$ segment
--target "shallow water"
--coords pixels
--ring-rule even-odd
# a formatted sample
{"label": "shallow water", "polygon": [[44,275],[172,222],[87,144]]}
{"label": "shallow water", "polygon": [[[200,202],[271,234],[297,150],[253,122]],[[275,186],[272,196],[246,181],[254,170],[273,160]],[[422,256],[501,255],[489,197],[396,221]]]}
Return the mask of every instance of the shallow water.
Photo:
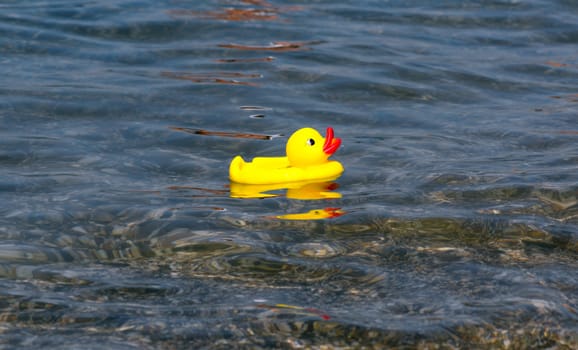
{"label": "shallow water", "polygon": [[[284,1],[280,0],[148,1],[35,1],[0,1],[0,300],[0,343],[3,348],[350,348],[389,347],[569,348],[578,346],[578,186],[576,182],[578,120],[578,5],[572,1]],[[282,155],[288,135],[302,126],[333,127],[343,143],[334,158],[343,163],[346,172],[334,183],[324,184],[332,198],[301,200],[292,190],[276,189],[266,198],[232,198],[227,171],[232,156]],[[310,220],[288,220],[306,212]]]}

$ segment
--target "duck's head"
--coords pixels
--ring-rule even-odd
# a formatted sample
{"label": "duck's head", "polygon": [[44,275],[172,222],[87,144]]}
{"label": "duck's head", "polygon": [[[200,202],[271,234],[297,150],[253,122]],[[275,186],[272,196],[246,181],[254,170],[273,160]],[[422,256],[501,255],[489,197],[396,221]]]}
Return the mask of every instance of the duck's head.
{"label": "duck's head", "polygon": [[332,128],[328,126],[326,137],[322,137],[315,129],[309,128],[302,128],[293,133],[289,139],[286,146],[286,153],[291,166],[300,167],[305,167],[313,165],[317,165],[325,163],[328,159],[339,147],[341,143],[341,138],[334,138],[334,133]]}

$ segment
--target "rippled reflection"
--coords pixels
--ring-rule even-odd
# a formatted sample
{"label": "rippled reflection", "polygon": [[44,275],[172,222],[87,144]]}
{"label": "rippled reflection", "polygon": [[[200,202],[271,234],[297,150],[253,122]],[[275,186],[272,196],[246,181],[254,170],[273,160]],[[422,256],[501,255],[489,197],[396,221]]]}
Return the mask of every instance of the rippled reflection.
{"label": "rippled reflection", "polygon": [[287,220],[318,220],[338,217],[344,215],[346,211],[344,211],[339,208],[323,208],[321,209],[314,209],[307,212],[301,213],[295,213],[279,215],[275,216],[275,218]]}
{"label": "rippled reflection", "polygon": [[314,182],[306,181],[304,182],[292,182],[260,185],[244,184],[233,182],[230,183],[230,189],[231,197],[236,198],[260,198],[277,197],[282,194],[271,193],[285,190],[285,198],[304,200],[333,199],[341,198],[341,193],[334,191],[339,187],[337,183],[332,181]]}

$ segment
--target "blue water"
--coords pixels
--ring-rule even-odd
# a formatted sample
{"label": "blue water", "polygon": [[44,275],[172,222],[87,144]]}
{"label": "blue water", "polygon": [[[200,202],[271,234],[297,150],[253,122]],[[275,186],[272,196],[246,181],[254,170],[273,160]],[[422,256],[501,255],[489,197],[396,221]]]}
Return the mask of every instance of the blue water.
{"label": "blue water", "polygon": [[[571,1],[288,1],[279,0],[137,1],[29,1],[0,1],[0,348],[122,349],[191,348],[406,348],[442,346],[464,348],[570,348],[578,346],[578,186],[576,182],[578,127],[578,3]],[[334,128],[343,145],[333,157],[344,165],[345,173],[329,186],[333,198],[301,200],[283,187],[269,192],[273,198],[233,198],[228,177],[228,164],[237,153],[246,158],[283,154],[288,135],[303,126]],[[326,219],[288,220],[286,215],[326,211],[340,214]],[[251,138],[246,134],[264,135],[267,140]]]}

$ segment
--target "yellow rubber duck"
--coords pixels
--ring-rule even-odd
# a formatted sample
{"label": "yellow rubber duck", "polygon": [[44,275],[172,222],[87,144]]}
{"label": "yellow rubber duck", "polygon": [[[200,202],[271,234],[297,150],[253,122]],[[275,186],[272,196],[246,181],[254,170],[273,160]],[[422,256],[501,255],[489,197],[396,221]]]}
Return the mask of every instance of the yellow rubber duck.
{"label": "yellow rubber duck", "polygon": [[343,166],[337,161],[327,159],[340,147],[341,139],[335,138],[333,129],[328,127],[325,139],[313,128],[302,128],[292,134],[287,143],[285,157],[256,157],[250,162],[245,162],[242,157],[238,155],[231,161],[229,169],[230,180],[237,183],[258,185],[284,183],[303,181],[330,181],[339,177],[344,170]]}

